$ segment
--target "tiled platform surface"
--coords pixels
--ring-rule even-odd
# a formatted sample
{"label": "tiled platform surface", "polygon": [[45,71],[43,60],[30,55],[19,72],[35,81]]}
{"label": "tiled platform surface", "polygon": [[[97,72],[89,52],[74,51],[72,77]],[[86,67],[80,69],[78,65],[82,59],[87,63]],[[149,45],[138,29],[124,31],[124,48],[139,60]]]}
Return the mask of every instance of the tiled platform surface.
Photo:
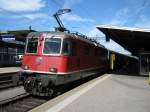
{"label": "tiled platform surface", "polygon": [[54,99],[53,99],[46,103],[30,111],[33,112],[83,112],[150,112],[150,85],[148,85],[146,77],[132,76],[119,75],[111,74],[107,74],[103,76],[95,79],[72,90]]}

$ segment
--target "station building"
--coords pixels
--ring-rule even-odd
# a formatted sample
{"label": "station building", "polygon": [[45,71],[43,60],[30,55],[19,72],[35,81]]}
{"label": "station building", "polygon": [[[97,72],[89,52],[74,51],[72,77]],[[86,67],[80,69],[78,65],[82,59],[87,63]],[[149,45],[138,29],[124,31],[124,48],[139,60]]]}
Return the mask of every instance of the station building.
{"label": "station building", "polygon": [[25,45],[26,35],[27,37],[28,33],[33,32],[33,30],[17,30],[13,31],[0,31],[0,67],[13,66],[15,66],[20,65],[21,61],[20,63],[19,56],[21,56],[22,55],[24,51]]}

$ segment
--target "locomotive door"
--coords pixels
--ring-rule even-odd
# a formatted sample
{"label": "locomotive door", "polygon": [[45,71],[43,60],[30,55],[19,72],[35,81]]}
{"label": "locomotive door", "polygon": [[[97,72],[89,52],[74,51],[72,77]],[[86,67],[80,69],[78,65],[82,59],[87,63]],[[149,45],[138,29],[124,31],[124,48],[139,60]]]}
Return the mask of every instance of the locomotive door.
{"label": "locomotive door", "polygon": [[139,70],[140,74],[141,75],[148,75],[150,71],[150,53],[142,53],[141,55],[140,53],[139,67],[140,72]]}

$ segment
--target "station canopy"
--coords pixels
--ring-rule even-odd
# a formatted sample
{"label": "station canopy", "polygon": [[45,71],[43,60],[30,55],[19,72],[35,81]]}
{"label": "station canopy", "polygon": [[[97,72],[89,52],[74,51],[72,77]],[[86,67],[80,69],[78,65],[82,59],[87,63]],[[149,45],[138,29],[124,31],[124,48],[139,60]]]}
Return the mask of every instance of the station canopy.
{"label": "station canopy", "polygon": [[37,32],[34,30],[14,30],[12,31],[0,31],[0,36],[3,35],[8,35],[6,34],[14,35],[16,39],[16,40],[20,41],[24,41],[25,43],[26,37],[30,32]]}
{"label": "station canopy", "polygon": [[25,44],[25,42],[27,35],[31,32],[36,32],[33,30],[16,30],[12,31],[0,31],[0,47],[5,47],[3,46],[12,47],[20,47],[24,48]]}
{"label": "station canopy", "polygon": [[133,28],[125,27],[110,26],[106,25],[100,25],[95,27],[105,34],[106,38],[106,39],[108,42],[110,38],[119,44],[127,50],[130,51],[133,55],[137,55],[139,54],[137,53],[144,52],[150,51],[150,29]]}

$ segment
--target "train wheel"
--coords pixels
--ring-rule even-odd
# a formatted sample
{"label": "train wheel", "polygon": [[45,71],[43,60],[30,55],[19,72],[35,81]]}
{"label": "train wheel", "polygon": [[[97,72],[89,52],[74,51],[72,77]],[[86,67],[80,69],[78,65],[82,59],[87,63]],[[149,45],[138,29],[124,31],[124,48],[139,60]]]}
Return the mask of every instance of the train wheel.
{"label": "train wheel", "polygon": [[34,87],[34,82],[35,82],[32,78],[28,78],[24,83],[24,89],[28,92],[32,91]]}

